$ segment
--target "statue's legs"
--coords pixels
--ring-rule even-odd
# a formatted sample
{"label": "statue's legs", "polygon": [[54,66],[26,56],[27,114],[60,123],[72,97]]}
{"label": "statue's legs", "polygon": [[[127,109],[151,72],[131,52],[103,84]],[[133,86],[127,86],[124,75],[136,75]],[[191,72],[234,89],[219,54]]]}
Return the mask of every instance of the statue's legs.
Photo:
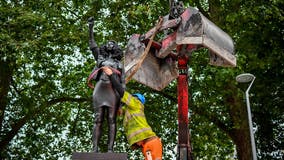
{"label": "statue's legs", "polygon": [[95,107],[95,115],[93,131],[93,148],[94,152],[98,152],[98,143],[100,139],[102,131],[102,126],[104,118],[104,113],[105,107]]}
{"label": "statue's legs", "polygon": [[113,148],[116,134],[116,117],[117,107],[113,106],[114,107],[108,107],[108,129],[109,127],[108,134],[108,152],[113,152]]}

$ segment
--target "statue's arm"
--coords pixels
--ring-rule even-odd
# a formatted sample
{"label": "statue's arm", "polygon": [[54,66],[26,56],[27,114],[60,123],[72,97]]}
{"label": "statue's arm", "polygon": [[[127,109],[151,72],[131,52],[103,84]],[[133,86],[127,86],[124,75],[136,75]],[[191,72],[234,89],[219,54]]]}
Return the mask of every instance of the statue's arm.
{"label": "statue's arm", "polygon": [[93,26],[94,28],[94,19],[95,18],[91,17],[88,19],[89,29],[89,47],[92,52],[93,55],[96,61],[98,60],[98,56],[100,55],[100,51],[99,48],[94,39]]}
{"label": "statue's arm", "polygon": [[121,101],[126,104],[129,109],[136,110],[141,108],[139,107],[144,107],[143,105],[139,105],[139,104],[143,104],[137,99],[135,98],[131,98],[129,97],[133,97],[129,92],[125,91],[125,90],[120,82],[119,83],[118,76],[115,74],[111,74],[110,77],[110,79],[114,88],[116,89],[119,94],[121,98]]}
{"label": "statue's arm", "polygon": [[124,88],[122,84],[120,83],[118,78],[119,78],[116,74],[112,74],[109,76],[111,81],[112,85],[119,94],[121,98],[122,97],[123,97],[125,89]]}
{"label": "statue's arm", "polygon": [[125,91],[126,87],[126,83],[125,78],[126,78],[124,66],[123,62],[120,61],[118,62],[119,66],[120,67],[118,67],[121,73],[120,80],[121,85],[122,83],[122,87]]}

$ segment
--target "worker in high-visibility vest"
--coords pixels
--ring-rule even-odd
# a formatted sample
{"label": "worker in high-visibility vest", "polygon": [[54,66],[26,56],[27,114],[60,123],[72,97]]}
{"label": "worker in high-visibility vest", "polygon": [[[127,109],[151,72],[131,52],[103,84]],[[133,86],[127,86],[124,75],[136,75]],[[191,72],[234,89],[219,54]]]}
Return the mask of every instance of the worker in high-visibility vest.
{"label": "worker in high-visibility vest", "polygon": [[126,104],[124,111],[124,118],[123,123],[127,138],[128,142],[132,149],[136,149],[141,148],[144,156],[146,160],[162,160],[162,144],[161,140],[153,131],[147,122],[144,112],[144,108],[145,98],[142,94],[139,93],[131,95],[131,94],[123,89],[122,85],[116,78],[112,73],[114,72],[108,67],[102,67],[103,71],[110,77],[113,87],[117,90],[121,97],[121,101]]}

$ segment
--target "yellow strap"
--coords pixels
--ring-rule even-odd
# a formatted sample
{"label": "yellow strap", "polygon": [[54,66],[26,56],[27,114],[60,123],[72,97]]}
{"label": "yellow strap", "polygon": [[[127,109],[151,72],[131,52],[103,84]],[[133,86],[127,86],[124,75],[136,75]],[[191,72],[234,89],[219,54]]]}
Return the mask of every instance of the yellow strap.
{"label": "yellow strap", "polygon": [[149,51],[155,36],[160,28],[161,28],[162,23],[163,19],[164,18],[160,18],[158,23],[155,28],[154,34],[151,36],[150,41],[149,41],[147,46],[145,50],[141,56],[139,63],[138,61],[135,67],[128,77],[126,77],[125,82],[125,83],[129,83],[128,82],[132,77],[138,70],[141,66]]}

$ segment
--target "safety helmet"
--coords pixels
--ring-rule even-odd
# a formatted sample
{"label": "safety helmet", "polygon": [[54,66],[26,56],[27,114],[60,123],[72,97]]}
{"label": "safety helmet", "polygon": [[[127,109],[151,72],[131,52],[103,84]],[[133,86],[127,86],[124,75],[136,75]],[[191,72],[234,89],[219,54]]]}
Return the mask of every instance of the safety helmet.
{"label": "safety helmet", "polygon": [[138,98],[142,104],[144,104],[146,100],[144,96],[143,95],[139,93],[134,93],[136,94],[132,94],[133,96]]}

